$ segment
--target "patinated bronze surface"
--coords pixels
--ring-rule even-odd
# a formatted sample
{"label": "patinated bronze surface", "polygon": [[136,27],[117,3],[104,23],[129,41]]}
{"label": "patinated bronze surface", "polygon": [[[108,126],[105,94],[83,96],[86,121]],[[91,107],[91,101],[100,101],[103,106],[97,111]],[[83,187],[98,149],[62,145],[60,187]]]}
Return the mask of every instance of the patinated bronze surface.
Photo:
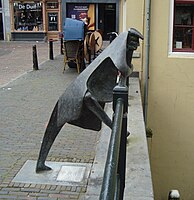
{"label": "patinated bronze surface", "polygon": [[40,172],[46,170],[50,170],[51,168],[45,165],[45,160],[54,141],[59,132],[65,123],[67,123],[87,129],[99,131],[101,128],[101,123],[104,122],[108,127],[112,128],[112,121],[105,112],[103,108],[104,108],[105,103],[112,101],[112,94],[114,86],[115,86],[118,73],[125,77],[129,76],[132,72],[133,68],[131,62],[133,52],[139,45],[139,38],[143,39],[143,37],[136,29],[131,29],[127,32],[123,32],[88,66],[69,86],[58,100],[55,106],[46,129],[37,163],[36,172]]}

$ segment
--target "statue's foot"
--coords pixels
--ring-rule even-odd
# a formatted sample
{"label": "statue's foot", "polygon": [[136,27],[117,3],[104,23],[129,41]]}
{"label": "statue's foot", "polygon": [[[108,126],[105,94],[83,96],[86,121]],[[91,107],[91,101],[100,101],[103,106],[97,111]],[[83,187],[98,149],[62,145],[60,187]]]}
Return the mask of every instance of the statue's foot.
{"label": "statue's foot", "polygon": [[52,170],[53,169],[49,167],[44,164],[40,164],[42,165],[37,165],[36,169],[36,173],[40,173],[40,172]]}

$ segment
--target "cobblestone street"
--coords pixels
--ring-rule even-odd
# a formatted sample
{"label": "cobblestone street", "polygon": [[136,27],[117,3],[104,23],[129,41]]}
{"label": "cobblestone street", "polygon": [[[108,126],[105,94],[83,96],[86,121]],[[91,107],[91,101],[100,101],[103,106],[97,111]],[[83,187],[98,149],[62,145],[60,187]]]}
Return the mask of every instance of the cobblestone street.
{"label": "cobblestone street", "polygon": [[[22,42],[16,41],[18,42],[11,41],[13,42],[8,42],[0,41],[0,60],[1,58],[0,64],[1,62],[0,69],[0,85],[1,85],[5,84],[26,72],[32,70],[33,68],[33,62],[32,49],[33,45],[36,45],[39,65],[49,59],[49,46],[47,42]],[[60,54],[60,43],[58,42],[54,42],[53,49],[54,47],[54,55],[56,56]]]}

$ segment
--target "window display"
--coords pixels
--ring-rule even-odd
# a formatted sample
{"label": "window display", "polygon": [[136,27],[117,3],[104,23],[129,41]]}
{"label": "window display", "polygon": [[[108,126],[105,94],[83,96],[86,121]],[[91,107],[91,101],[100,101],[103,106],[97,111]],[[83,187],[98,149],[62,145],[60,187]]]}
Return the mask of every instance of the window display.
{"label": "window display", "polygon": [[95,5],[93,4],[67,4],[67,17],[70,18],[76,19],[78,20],[82,20],[87,26],[89,31],[90,30],[95,30]]}
{"label": "window display", "polygon": [[48,13],[48,31],[58,31],[58,13],[54,12],[50,13]]}
{"label": "window display", "polygon": [[43,31],[43,22],[42,7],[42,3],[37,1],[35,2],[28,2],[30,3],[24,2],[14,2],[14,29],[18,31]]}

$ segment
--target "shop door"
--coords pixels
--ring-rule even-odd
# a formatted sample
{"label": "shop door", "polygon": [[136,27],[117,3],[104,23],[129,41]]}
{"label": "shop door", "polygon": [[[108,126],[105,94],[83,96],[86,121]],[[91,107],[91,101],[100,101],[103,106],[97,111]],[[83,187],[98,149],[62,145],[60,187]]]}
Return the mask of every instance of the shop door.
{"label": "shop door", "polygon": [[110,32],[115,32],[116,30],[116,4],[99,4],[98,7],[98,16],[99,14],[98,22],[98,26],[100,30],[101,30],[103,34],[103,38],[104,40],[108,40],[109,38],[110,37],[106,34]]}
{"label": "shop door", "polygon": [[0,15],[0,40],[4,40],[4,36],[3,23],[3,17],[1,12]]}

